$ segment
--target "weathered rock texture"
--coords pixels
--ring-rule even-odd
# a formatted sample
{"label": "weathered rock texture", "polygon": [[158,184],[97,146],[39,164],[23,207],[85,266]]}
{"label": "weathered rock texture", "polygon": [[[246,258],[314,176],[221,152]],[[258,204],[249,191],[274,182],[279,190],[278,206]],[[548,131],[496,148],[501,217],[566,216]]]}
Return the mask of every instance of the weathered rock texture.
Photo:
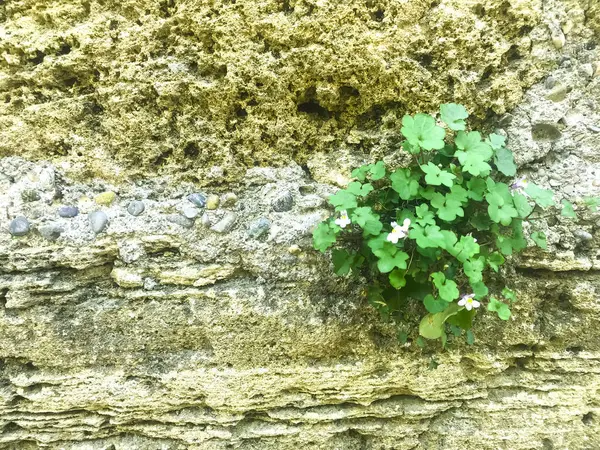
{"label": "weathered rock texture", "polygon": [[[548,233],[549,253],[531,250],[502,274],[519,293],[512,320],[506,324],[485,313],[478,317],[475,347],[455,342],[447,349],[398,344],[394,326],[382,322],[368,306],[359,286],[331,276],[328,260],[311,250],[311,229],[327,213],[325,201],[353,163],[382,157],[393,164],[403,159],[397,149],[399,120],[405,112],[434,109],[441,101],[463,101],[483,125],[507,134],[523,174],[576,203],[600,190],[600,102],[600,9],[594,1],[292,1],[26,1],[0,3],[0,157],[0,249],[0,448],[15,449],[575,449],[600,449],[600,216],[580,210],[577,223],[555,216],[534,225]],[[193,222],[180,214],[192,205],[185,196],[198,191],[222,196],[219,208],[203,212]],[[27,216],[33,230],[25,237],[10,237],[9,222],[16,216]],[[87,214],[99,209],[106,213],[109,225],[98,235],[91,230]],[[78,205],[79,216],[64,219],[56,212],[60,205]],[[100,206],[92,200],[107,190],[118,194],[111,205]],[[145,211],[135,218],[126,211],[131,200],[144,200]]]}

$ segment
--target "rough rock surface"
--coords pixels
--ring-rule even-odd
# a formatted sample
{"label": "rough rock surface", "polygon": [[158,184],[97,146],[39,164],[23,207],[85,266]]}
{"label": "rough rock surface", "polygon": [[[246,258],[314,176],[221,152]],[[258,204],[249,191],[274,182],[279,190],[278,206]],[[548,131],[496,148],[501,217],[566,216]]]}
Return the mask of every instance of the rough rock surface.
{"label": "rough rock surface", "polygon": [[[0,157],[0,241],[0,449],[105,449],[597,449],[600,442],[600,216],[583,210],[580,198],[600,192],[600,44],[600,9],[596,2],[582,0],[542,1],[269,1],[14,1],[0,3]],[[502,273],[520,297],[507,324],[485,314],[478,316],[475,346],[455,343],[447,350],[398,344],[395,327],[381,321],[363,298],[361,287],[333,277],[327,259],[311,250],[311,229],[327,213],[326,198],[347,178],[350,165],[375,157],[399,164],[398,120],[406,111],[431,110],[445,100],[463,101],[488,129],[506,134],[523,174],[576,204],[577,222],[556,216],[530,225],[548,233],[549,252],[530,249]],[[231,192],[238,198],[189,219],[182,216],[192,193],[219,198]],[[13,238],[8,231],[12,218],[26,216],[32,227],[27,236]],[[98,236],[91,229],[87,214],[100,209],[110,219]],[[58,216],[59,205],[77,205],[81,214],[71,218]],[[93,201],[102,192],[115,192],[115,202],[102,206]],[[144,201],[145,211],[136,217],[126,211],[132,201]],[[283,193],[293,196],[282,211],[272,208]],[[174,216],[185,218],[190,229],[168,220]],[[44,232],[51,226],[61,230],[57,236]]]}

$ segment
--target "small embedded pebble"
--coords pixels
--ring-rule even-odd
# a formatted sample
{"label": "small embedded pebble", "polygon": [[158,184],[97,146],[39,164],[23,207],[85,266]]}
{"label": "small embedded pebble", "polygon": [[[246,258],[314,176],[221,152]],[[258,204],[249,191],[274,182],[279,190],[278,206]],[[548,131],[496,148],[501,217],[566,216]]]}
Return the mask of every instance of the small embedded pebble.
{"label": "small embedded pebble", "polygon": [[199,215],[199,211],[196,207],[185,205],[182,209],[182,215],[189,219],[194,219]]}
{"label": "small embedded pebble", "polygon": [[551,36],[552,42],[555,48],[557,49],[561,49],[565,45],[566,39],[564,34],[561,30],[557,29],[556,29],[552,31]]}
{"label": "small embedded pebble", "polygon": [[211,229],[212,230],[219,233],[225,233],[231,230],[237,219],[237,214],[230,212],[224,216],[221,220],[214,225]]}
{"label": "small embedded pebble", "polygon": [[546,97],[550,100],[555,102],[559,102],[565,99],[567,94],[567,86],[560,84],[558,84],[548,93]]}
{"label": "small embedded pebble", "polygon": [[97,234],[103,231],[106,226],[108,222],[108,218],[106,214],[101,211],[95,211],[88,214],[88,217],[92,231]]}
{"label": "small embedded pebble", "polygon": [[589,78],[593,77],[594,73],[594,67],[589,63],[585,63],[587,64],[582,64],[579,68],[579,73],[583,76]]}
{"label": "small embedded pebble", "polygon": [[551,75],[547,77],[544,84],[547,89],[552,89],[556,84],[556,79],[552,76]]}
{"label": "small embedded pebble", "polygon": [[24,236],[28,234],[30,230],[30,226],[29,222],[25,217],[19,216],[12,221],[9,226],[9,231],[11,235],[16,236]]}
{"label": "small embedded pebble", "polygon": [[75,217],[79,214],[79,210],[77,207],[73,206],[62,206],[60,207],[59,207],[57,212],[60,217],[67,218],[71,218]]}
{"label": "small embedded pebble", "polygon": [[50,241],[54,241],[59,238],[64,230],[61,226],[57,224],[51,223],[52,224],[43,225],[38,227],[38,230],[42,236],[46,239]]}
{"label": "small embedded pebble", "polygon": [[35,201],[40,200],[40,196],[38,192],[35,190],[31,189],[27,189],[21,192],[21,199],[26,203]]}
{"label": "small embedded pebble", "polygon": [[203,195],[199,193],[194,193],[187,196],[187,200],[194,204],[195,205],[203,209],[206,205],[206,197]]}
{"label": "small embedded pebble", "polygon": [[167,220],[170,222],[178,225],[188,229],[192,228],[194,225],[194,220],[189,219],[179,214],[172,214],[167,216]]}
{"label": "small embedded pebble", "polygon": [[587,128],[591,131],[595,133],[599,133],[600,132],[600,128],[599,126],[591,125],[587,125]]}
{"label": "small embedded pebble", "polygon": [[145,205],[143,201],[136,200],[129,202],[127,209],[128,213],[133,216],[138,216],[142,214],[145,210]]}
{"label": "small embedded pebble", "polygon": [[274,211],[279,212],[283,212],[291,210],[293,206],[294,202],[293,195],[289,192],[285,192],[284,194],[277,198],[272,202],[272,207]]}
{"label": "small embedded pebble", "polygon": [[297,244],[293,244],[288,248],[288,252],[293,255],[298,255],[301,253],[301,249]]}
{"label": "small embedded pebble", "polygon": [[222,206],[227,207],[232,206],[236,203],[238,198],[236,194],[231,192],[224,195],[223,196],[221,202]]}
{"label": "small embedded pebble", "polygon": [[256,239],[260,237],[269,231],[271,224],[270,220],[264,217],[261,217],[249,225],[247,233],[252,238]]}
{"label": "small embedded pebble", "polygon": [[593,235],[590,233],[586,231],[580,229],[573,231],[573,235],[580,240],[585,241],[589,241],[593,239]]}
{"label": "small embedded pebble", "polygon": [[207,199],[206,204],[206,208],[209,210],[214,210],[218,208],[220,201],[219,197],[216,195],[210,195]]}
{"label": "small embedded pebble", "polygon": [[100,205],[106,206],[110,206],[116,198],[116,194],[112,191],[107,191],[97,195],[95,198],[95,202]]}
{"label": "small embedded pebble", "polygon": [[201,218],[201,222],[203,226],[208,228],[211,224],[210,217],[205,212]]}

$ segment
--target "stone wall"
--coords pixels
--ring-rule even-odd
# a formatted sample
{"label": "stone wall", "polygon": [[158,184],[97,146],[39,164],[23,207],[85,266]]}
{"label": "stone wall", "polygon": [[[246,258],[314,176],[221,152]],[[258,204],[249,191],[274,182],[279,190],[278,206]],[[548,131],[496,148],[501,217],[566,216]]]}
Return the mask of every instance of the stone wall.
{"label": "stone wall", "polygon": [[[484,313],[477,318],[475,346],[456,342],[444,351],[435,343],[421,349],[412,343],[398,344],[395,327],[382,321],[366,302],[360,285],[332,276],[328,259],[312,250],[311,230],[328,213],[326,200],[355,164],[383,157],[391,165],[402,163],[397,125],[404,112],[433,111],[441,101],[463,102],[473,114],[472,123],[506,135],[523,174],[574,203],[600,191],[600,7],[592,0],[370,1],[93,1],[8,0],[0,8],[0,448],[13,449],[594,449],[600,447],[600,215],[581,211],[577,222],[551,216],[537,225],[548,234],[549,252],[528,249],[521,258],[512,260],[502,275],[520,294],[508,324]],[[12,219],[25,216],[31,231],[18,238],[8,233]],[[108,222],[90,226],[88,213],[101,209]],[[132,201],[143,201],[145,210],[138,216],[127,210]],[[77,206],[77,215],[64,213],[60,205]]]}

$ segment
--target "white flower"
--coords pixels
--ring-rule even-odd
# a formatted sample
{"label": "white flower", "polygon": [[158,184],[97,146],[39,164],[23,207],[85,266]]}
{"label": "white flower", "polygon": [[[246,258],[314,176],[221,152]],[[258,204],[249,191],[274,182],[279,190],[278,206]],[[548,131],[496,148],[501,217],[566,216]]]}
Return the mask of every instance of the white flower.
{"label": "white flower", "polygon": [[391,222],[392,230],[387,237],[387,241],[391,242],[395,244],[397,243],[399,239],[403,239],[407,236],[409,231],[409,227],[411,223],[410,219],[406,218],[404,221],[402,226],[400,226],[395,222]]}
{"label": "white flower", "polygon": [[346,210],[344,210],[340,212],[340,216],[339,218],[335,220],[335,225],[336,224],[342,228],[344,228],[351,223]]}
{"label": "white flower", "polygon": [[480,306],[480,302],[474,299],[475,294],[468,294],[470,295],[466,295],[462,296],[458,303],[459,306],[464,306],[468,312],[474,308],[478,308]]}

